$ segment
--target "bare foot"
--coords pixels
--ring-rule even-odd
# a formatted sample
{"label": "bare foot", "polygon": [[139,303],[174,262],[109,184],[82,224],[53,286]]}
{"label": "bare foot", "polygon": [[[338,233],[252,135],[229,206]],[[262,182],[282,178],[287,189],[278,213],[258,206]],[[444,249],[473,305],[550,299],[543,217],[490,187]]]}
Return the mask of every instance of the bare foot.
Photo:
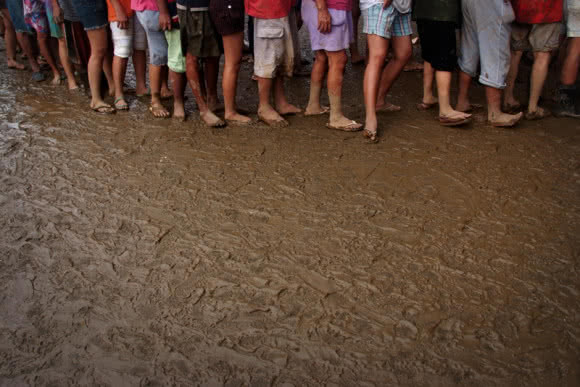
{"label": "bare foot", "polygon": [[181,102],[181,104],[175,103],[174,105],[172,117],[179,120],[184,121],[185,119],[185,111],[184,106]]}
{"label": "bare foot", "polygon": [[68,90],[71,91],[77,90],[79,89],[79,85],[78,84],[74,78],[72,79],[68,78],[70,79],[67,79],[68,86]]}
{"label": "bare foot", "polygon": [[252,122],[252,119],[249,117],[236,112],[232,113],[227,113],[225,116],[225,121],[230,122],[238,124],[247,124]]}
{"label": "bare foot", "polygon": [[327,125],[328,128],[350,132],[360,131],[362,127],[362,124],[358,123],[343,116],[337,117],[331,117],[330,121]]}
{"label": "bare foot", "polygon": [[7,62],[8,67],[12,69],[20,70],[24,70],[26,67],[25,65],[20,63],[13,59],[8,59]]}
{"label": "bare foot", "polygon": [[443,117],[451,119],[466,119],[471,117],[472,115],[467,113],[451,109],[451,110],[447,111],[443,111],[441,109],[438,116]]}
{"label": "bare foot", "polygon": [[512,127],[518,123],[521,119],[523,117],[523,113],[521,112],[515,115],[512,115],[504,113],[496,113],[490,112],[488,115],[488,120],[491,125],[495,127]]}
{"label": "bare foot", "polygon": [[319,104],[317,105],[309,105],[306,107],[304,115],[307,116],[323,115],[329,112],[329,107],[324,107]]}
{"label": "bare foot", "polygon": [[391,103],[387,102],[383,102],[385,103],[377,103],[376,107],[376,111],[379,112],[398,112],[402,110],[401,106],[395,105]]}
{"label": "bare foot", "polygon": [[226,123],[214,114],[212,111],[208,110],[208,111],[201,113],[200,111],[200,116],[207,126],[212,127],[218,128],[223,127],[227,124]]}
{"label": "bare foot", "polygon": [[51,81],[51,85],[60,85],[62,81],[61,82],[61,78],[60,74],[56,75],[56,73],[53,77],[53,80]]}
{"label": "bare foot", "polygon": [[287,115],[291,115],[299,113],[303,110],[291,104],[287,103],[283,104],[281,104],[276,106],[276,111],[282,116]]}
{"label": "bare foot", "polygon": [[258,116],[260,120],[261,120],[273,128],[280,128],[288,126],[289,124],[278,112],[270,107],[271,108],[258,108]]}
{"label": "bare foot", "polygon": [[171,115],[170,114],[161,103],[157,102],[152,102],[149,108],[150,111],[154,117],[159,118],[167,118]]}

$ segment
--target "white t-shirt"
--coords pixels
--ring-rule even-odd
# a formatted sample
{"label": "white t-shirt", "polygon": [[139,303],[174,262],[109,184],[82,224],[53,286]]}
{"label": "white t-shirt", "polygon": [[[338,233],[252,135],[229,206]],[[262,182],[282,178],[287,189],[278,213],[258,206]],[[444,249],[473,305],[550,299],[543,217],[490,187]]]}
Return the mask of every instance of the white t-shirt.
{"label": "white t-shirt", "polygon": [[[412,0],[393,0],[392,5],[397,11],[403,14],[411,12],[412,4]],[[375,5],[380,4],[380,5],[384,4],[384,0],[360,0],[360,7],[361,11],[369,8]]]}

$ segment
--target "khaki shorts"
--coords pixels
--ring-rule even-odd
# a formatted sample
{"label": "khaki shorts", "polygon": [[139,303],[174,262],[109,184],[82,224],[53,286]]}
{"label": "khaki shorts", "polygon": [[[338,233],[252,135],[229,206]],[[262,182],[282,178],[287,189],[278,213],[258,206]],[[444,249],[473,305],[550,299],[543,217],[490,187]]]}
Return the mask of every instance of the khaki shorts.
{"label": "khaki shorts", "polygon": [[518,51],[550,52],[559,48],[559,38],[562,28],[562,23],[558,22],[557,23],[535,24],[527,24],[513,23],[512,27],[511,42],[511,50]]}
{"label": "khaki shorts", "polygon": [[289,16],[277,19],[263,19],[255,18],[254,23],[254,74],[259,77],[272,79],[279,75],[291,77],[293,73],[296,53],[295,50],[292,28],[293,23],[290,23]]}

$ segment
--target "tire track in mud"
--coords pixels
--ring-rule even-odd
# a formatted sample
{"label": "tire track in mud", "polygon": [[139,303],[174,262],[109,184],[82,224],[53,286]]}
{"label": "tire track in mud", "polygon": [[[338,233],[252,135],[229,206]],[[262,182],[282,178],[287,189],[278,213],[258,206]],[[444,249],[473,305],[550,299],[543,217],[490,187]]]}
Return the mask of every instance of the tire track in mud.
{"label": "tire track in mud", "polygon": [[[571,385],[579,380],[579,228],[578,125],[568,120],[550,120],[508,132],[479,126],[469,131],[445,131],[426,118],[404,114],[385,120],[386,140],[371,149],[356,136],[324,131],[322,119],[291,118],[292,128],[273,132],[260,125],[216,131],[204,129],[195,118],[184,124],[144,120],[145,104],[131,100],[135,111],[110,117],[93,116],[82,109],[84,97],[58,96],[54,88],[23,85],[21,79],[2,69],[0,95],[0,384],[223,385],[520,385]],[[292,95],[300,94],[305,86],[297,81],[289,87]],[[241,90],[251,87],[250,80],[243,80]],[[402,82],[417,83],[413,74]]]}

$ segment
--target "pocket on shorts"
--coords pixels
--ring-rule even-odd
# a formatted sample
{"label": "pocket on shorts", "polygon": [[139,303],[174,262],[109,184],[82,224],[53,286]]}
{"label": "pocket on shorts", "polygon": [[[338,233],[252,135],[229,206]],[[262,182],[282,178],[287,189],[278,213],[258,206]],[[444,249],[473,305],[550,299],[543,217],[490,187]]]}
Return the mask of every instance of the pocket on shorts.
{"label": "pocket on shorts", "polygon": [[258,38],[273,39],[278,39],[283,37],[284,35],[284,29],[281,27],[265,27],[258,29],[257,34]]}

